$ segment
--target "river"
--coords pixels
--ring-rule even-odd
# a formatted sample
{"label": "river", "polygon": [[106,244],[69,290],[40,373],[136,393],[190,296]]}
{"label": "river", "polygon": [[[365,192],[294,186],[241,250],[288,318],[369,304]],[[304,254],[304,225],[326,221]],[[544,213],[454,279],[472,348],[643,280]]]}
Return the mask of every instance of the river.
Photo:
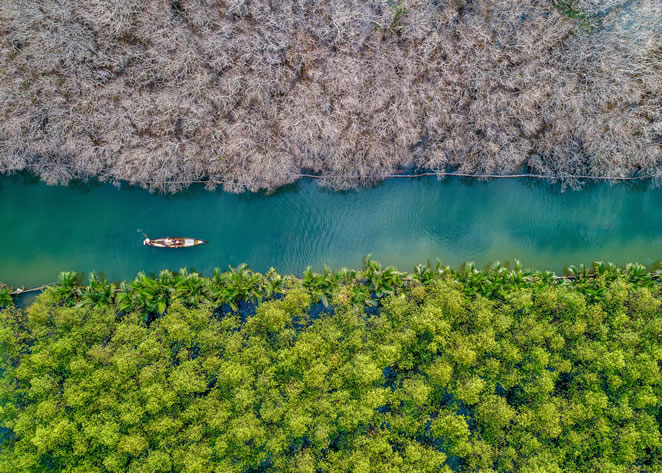
{"label": "river", "polygon": [[[454,267],[471,260],[481,268],[493,262],[519,259],[525,267],[560,272],[567,265],[603,260],[619,264],[638,262],[648,265],[662,260],[662,189],[650,189],[648,183],[617,184],[589,183],[580,191],[561,191],[560,186],[531,180],[501,179],[484,182],[460,179],[393,179],[371,189],[341,193],[322,189],[308,179],[269,195],[210,192],[198,186],[176,195],[159,195],[131,187],[117,188],[108,184],[78,182],[66,187],[45,185],[29,175],[0,177],[0,243],[0,280],[14,286],[34,286],[56,280],[59,271],[102,272],[111,280],[130,279],[140,270],[148,272],[185,267],[210,275],[214,267],[224,268],[244,262],[260,272],[274,266],[279,272],[301,274],[307,265],[360,268],[361,258],[370,252],[376,260],[409,272],[416,264],[438,259]],[[186,236],[209,240],[209,244],[194,248],[174,250],[143,247],[141,229],[151,237]]]}

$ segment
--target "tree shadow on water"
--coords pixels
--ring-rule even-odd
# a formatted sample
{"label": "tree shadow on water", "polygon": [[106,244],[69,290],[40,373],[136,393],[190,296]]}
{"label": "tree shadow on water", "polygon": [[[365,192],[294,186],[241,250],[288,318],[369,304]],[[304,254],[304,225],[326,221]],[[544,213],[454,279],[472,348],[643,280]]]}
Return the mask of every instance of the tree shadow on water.
{"label": "tree shadow on water", "polygon": [[98,188],[105,184],[96,179],[92,178],[93,179],[75,179],[70,181],[67,186],[72,190],[78,193],[85,194],[89,193],[94,190]]}

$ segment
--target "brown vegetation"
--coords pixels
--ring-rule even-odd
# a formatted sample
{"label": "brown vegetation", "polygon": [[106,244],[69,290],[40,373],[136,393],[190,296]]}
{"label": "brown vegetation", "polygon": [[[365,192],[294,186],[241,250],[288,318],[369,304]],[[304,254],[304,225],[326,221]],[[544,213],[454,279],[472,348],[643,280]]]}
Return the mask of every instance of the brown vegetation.
{"label": "brown vegetation", "polygon": [[340,189],[365,184],[405,167],[442,170],[451,167],[461,172],[507,174],[525,165],[535,172],[567,180],[570,175],[620,176],[643,175],[662,180],[662,5],[658,0],[587,0],[562,2],[584,13],[580,19],[562,11],[552,0],[296,0],[283,2],[262,0],[6,0],[0,3],[0,173],[28,169],[50,183],[64,183],[74,177],[99,176],[110,181],[122,179],[154,189],[174,191],[193,180],[219,180],[228,191],[271,189],[295,180],[303,168],[325,176],[324,183]]}

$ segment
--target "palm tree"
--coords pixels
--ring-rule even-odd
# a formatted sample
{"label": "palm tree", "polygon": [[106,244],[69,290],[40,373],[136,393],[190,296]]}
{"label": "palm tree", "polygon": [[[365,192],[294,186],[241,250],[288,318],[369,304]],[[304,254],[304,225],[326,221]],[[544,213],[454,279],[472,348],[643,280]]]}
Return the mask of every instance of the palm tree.
{"label": "palm tree", "polygon": [[214,301],[220,305],[227,303],[234,311],[238,311],[238,304],[243,301],[250,301],[257,302],[260,298],[260,285],[263,280],[261,275],[250,270],[247,264],[242,263],[235,268],[229,265],[230,271],[227,273],[222,273],[216,269],[213,279],[211,290],[211,296]]}
{"label": "palm tree", "polygon": [[265,300],[272,297],[276,294],[282,292],[284,285],[284,280],[282,276],[272,267],[262,278],[261,283],[260,292]]}
{"label": "palm tree", "polygon": [[14,305],[14,301],[11,294],[11,288],[3,284],[0,284],[0,308],[10,307]]}
{"label": "palm tree", "polygon": [[104,278],[98,278],[96,274],[92,272],[89,274],[87,286],[77,288],[76,293],[79,299],[80,299],[76,306],[97,307],[108,307],[113,303],[114,295],[117,289],[116,285],[114,283],[110,283]]}
{"label": "palm tree", "polygon": [[568,272],[571,278],[577,281],[581,281],[585,279],[588,275],[588,271],[584,264],[580,264],[579,268],[573,265],[568,267]]}
{"label": "palm tree", "polygon": [[121,317],[121,315],[127,311],[131,310],[133,306],[133,302],[131,296],[131,290],[125,281],[121,281],[115,295],[115,304],[118,310],[118,316]]}
{"label": "palm tree", "polygon": [[654,284],[654,280],[652,274],[648,272],[647,268],[640,264],[628,264],[625,269],[627,275],[630,282],[639,285],[647,286],[651,286]]}
{"label": "palm tree", "polygon": [[174,277],[169,271],[165,270],[159,274],[158,280],[147,276],[141,271],[130,285],[131,301],[132,309],[140,311],[144,313],[146,321],[149,321],[153,315],[159,315],[164,313],[169,305],[171,292],[174,292]]}
{"label": "palm tree", "polygon": [[394,294],[401,286],[404,278],[408,275],[398,271],[391,267],[384,268],[377,262],[371,259],[371,255],[367,255],[362,260],[362,270],[360,275],[368,284],[374,296],[380,299],[386,295]]}
{"label": "palm tree", "polygon": [[437,258],[435,267],[433,268],[429,260],[427,261],[426,265],[418,264],[414,269],[413,278],[419,280],[422,284],[427,284],[434,279],[437,278],[443,274],[451,271],[449,265],[443,266],[439,258]]}
{"label": "palm tree", "polygon": [[58,277],[58,283],[55,289],[55,292],[60,300],[64,301],[68,306],[73,306],[75,302],[76,290],[80,283],[80,277],[78,273],[74,272],[61,272]]}
{"label": "palm tree", "polygon": [[196,306],[205,301],[209,301],[209,285],[206,279],[202,278],[197,272],[188,273],[186,268],[182,268],[175,278],[174,287],[174,297],[181,300],[188,306]]}
{"label": "palm tree", "polygon": [[382,271],[374,272],[371,281],[371,286],[373,291],[378,298],[381,298],[387,295],[392,295],[401,287],[403,274],[405,277],[407,273],[401,273],[393,268],[389,267]]}
{"label": "palm tree", "polygon": [[314,273],[310,266],[306,268],[302,282],[303,287],[309,290],[313,298],[316,302],[321,301],[325,307],[328,307],[330,298],[336,290],[340,284],[341,274],[332,272],[330,268],[326,265],[324,265],[324,274]]}
{"label": "palm tree", "polygon": [[344,267],[337,271],[338,278],[341,283],[347,284],[351,283],[355,281],[357,277],[357,270],[351,270],[345,267]]}

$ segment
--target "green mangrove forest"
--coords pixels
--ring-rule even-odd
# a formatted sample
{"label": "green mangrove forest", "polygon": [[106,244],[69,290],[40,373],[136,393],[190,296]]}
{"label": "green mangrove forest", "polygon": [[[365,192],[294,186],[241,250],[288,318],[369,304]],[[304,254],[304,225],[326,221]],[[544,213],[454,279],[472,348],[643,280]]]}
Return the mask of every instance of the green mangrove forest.
{"label": "green mangrove forest", "polygon": [[662,471],[662,373],[662,274],[634,264],[621,268],[602,263],[571,269],[565,276],[497,266],[479,272],[470,264],[459,270],[428,264],[405,274],[365,258],[361,270],[306,271],[303,277],[283,276],[272,270],[260,275],[243,265],[205,278],[194,272],[140,274],[132,281],[115,284],[91,273],[84,285],[76,273],[62,273],[57,284],[47,287],[27,309],[16,306],[9,287],[0,289],[0,472],[47,472],[201,472],[589,472],[638,473]]}

